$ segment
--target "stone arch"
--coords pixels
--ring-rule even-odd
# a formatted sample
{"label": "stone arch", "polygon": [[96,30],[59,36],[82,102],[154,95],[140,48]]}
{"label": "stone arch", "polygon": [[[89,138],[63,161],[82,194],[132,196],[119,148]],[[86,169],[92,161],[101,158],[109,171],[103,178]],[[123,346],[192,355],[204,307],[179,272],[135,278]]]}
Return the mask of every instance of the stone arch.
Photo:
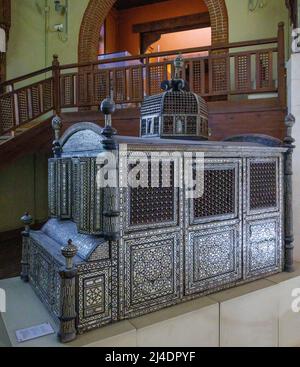
{"label": "stone arch", "polygon": [[[116,0],[90,0],[85,12],[81,25],[79,37],[78,54],[78,63],[92,62],[97,60],[98,52],[100,27],[101,27],[107,15],[113,6]],[[204,1],[208,8],[211,20],[212,36],[212,45],[217,45],[225,43],[228,43],[228,15],[225,0],[204,0]]]}

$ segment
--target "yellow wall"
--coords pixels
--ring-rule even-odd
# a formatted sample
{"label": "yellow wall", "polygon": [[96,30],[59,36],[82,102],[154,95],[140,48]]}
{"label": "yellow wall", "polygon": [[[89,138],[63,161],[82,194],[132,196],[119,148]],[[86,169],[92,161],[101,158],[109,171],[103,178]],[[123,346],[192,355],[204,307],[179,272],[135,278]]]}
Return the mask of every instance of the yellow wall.
{"label": "yellow wall", "polygon": [[[53,31],[53,25],[64,22],[64,17],[55,13],[53,0],[11,0],[12,6],[12,25],[10,33],[10,38],[8,46],[7,61],[7,78],[11,78],[28,73],[34,70],[40,69],[51,64],[53,54],[58,54],[60,59],[61,63],[72,63],[77,61],[79,32],[82,18],[89,0],[69,0],[69,36],[67,42],[61,42],[58,38],[57,33]],[[45,7],[49,5],[49,31],[45,33]]]}
{"label": "yellow wall", "polygon": [[48,213],[47,202],[47,156],[40,154],[26,156],[18,160],[6,168],[0,170],[0,232],[22,227],[22,223],[20,222],[20,218],[27,209],[37,222],[44,221],[47,217]]}
{"label": "yellow wall", "polygon": [[[12,78],[44,67],[50,65],[54,53],[58,53],[61,63],[72,63],[77,61],[78,41],[80,26],[83,15],[89,0],[69,0],[69,40],[65,43],[61,42],[58,38],[56,33],[48,32],[45,38],[45,17],[43,12],[46,4],[48,3],[50,7],[50,26],[52,29],[54,24],[63,22],[63,18],[54,11],[54,1],[50,0],[12,0],[12,25],[9,44],[8,55],[8,78]],[[285,0],[267,0],[268,6],[264,9],[260,9],[252,13],[248,9],[248,0],[226,0],[229,16],[229,22],[230,42],[277,36],[277,25],[281,20],[288,24],[288,13],[285,7]],[[128,42],[128,34],[123,30],[124,38],[119,40],[119,45]],[[166,11],[160,17],[164,18],[170,14]],[[187,6],[189,0],[187,0],[184,5]],[[136,52],[135,48],[129,51]],[[49,44],[48,45],[45,51],[45,44]],[[288,33],[288,26],[286,30]]]}

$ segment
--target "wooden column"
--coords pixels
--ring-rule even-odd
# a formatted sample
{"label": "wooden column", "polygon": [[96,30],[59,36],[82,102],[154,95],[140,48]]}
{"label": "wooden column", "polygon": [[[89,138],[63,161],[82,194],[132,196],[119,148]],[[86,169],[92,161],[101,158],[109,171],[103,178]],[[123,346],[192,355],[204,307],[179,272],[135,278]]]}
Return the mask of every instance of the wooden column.
{"label": "wooden column", "polygon": [[53,55],[52,68],[53,84],[53,88],[54,96],[53,94],[54,102],[54,110],[56,115],[59,115],[61,110],[60,107],[60,64],[58,60],[58,56],[57,55]]}
{"label": "wooden column", "polygon": [[278,96],[281,107],[286,108],[287,102],[287,95],[286,76],[285,55],[285,45],[284,26],[284,22],[280,22],[278,26]]}
{"label": "wooden column", "polygon": [[285,212],[285,222],[284,220],[285,228],[285,259],[284,270],[287,272],[293,272],[294,268],[293,255],[294,246],[293,223],[293,186],[292,181],[293,171],[292,162],[293,151],[295,147],[294,144],[295,141],[292,136],[292,129],[295,123],[295,119],[293,115],[289,114],[286,118],[285,123],[287,128],[287,132],[284,141],[284,146],[289,150],[285,153],[284,176],[284,190]]}

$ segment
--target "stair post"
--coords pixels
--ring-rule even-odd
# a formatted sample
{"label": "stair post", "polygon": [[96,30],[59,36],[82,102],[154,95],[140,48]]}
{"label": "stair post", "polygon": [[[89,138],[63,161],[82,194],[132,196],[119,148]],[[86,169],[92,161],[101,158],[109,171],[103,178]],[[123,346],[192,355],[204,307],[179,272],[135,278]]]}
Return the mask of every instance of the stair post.
{"label": "stair post", "polygon": [[52,67],[53,87],[53,108],[55,112],[56,115],[59,115],[60,111],[61,111],[60,106],[60,64],[57,55],[53,55]]}

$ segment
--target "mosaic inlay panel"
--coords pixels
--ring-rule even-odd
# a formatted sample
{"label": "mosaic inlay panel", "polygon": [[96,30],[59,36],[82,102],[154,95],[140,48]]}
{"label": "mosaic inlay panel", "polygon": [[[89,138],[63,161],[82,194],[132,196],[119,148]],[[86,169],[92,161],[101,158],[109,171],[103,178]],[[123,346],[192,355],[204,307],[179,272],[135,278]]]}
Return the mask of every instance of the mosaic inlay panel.
{"label": "mosaic inlay panel", "polygon": [[273,271],[280,268],[281,249],[279,237],[279,220],[277,217],[272,219],[265,219],[249,221],[246,226],[248,246],[247,251],[247,276],[251,276],[260,273]]}
{"label": "mosaic inlay panel", "polygon": [[108,267],[97,269],[97,262],[94,267],[95,267],[94,271],[89,271],[85,273],[80,273],[78,276],[78,323],[79,329],[87,329],[106,324],[111,321],[112,317],[111,289],[112,279],[112,271],[110,267]]}
{"label": "mosaic inlay panel", "polygon": [[103,276],[87,279],[84,280],[84,316],[86,317],[97,314],[105,312],[105,277]]}
{"label": "mosaic inlay panel", "polygon": [[130,240],[125,241],[125,257],[124,261],[125,269],[125,292],[126,314],[140,308],[150,307],[154,301],[154,304],[167,302],[179,296],[179,243],[177,234],[171,234],[169,235],[162,235],[140,239]]}
{"label": "mosaic inlay panel", "polygon": [[189,234],[189,239],[186,250],[186,272],[187,276],[186,283],[186,294],[190,294],[215,287],[225,282],[241,279],[241,258],[242,254],[240,244],[239,225],[230,228],[226,227],[215,229],[211,229],[195,231]]}

